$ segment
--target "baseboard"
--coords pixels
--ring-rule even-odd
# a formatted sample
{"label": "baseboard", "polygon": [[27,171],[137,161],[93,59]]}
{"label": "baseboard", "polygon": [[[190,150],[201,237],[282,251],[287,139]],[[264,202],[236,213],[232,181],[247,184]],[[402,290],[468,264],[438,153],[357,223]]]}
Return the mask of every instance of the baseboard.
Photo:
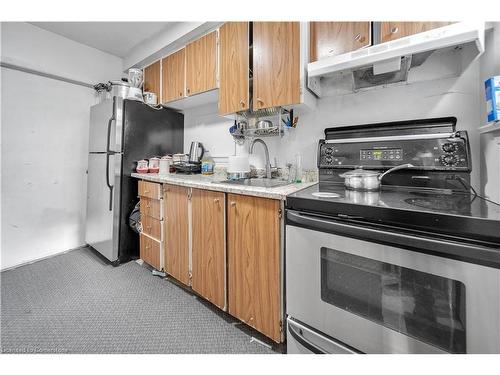
{"label": "baseboard", "polygon": [[63,254],[76,250],[82,249],[88,247],[88,245],[86,244],[81,246],[74,248],[66,250],[53,254],[52,254],[38,258],[28,261],[23,262],[19,264],[1,269],[0,272],[2,272],[18,268],[19,267],[31,264]]}

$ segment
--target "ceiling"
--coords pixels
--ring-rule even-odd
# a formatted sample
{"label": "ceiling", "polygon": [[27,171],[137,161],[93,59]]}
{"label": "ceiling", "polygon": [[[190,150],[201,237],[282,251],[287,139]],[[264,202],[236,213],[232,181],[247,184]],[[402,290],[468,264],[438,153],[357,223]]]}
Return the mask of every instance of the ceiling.
{"label": "ceiling", "polygon": [[32,22],[32,24],[70,39],[111,54],[123,58],[128,55],[133,48],[148,39],[173,26],[176,22]]}

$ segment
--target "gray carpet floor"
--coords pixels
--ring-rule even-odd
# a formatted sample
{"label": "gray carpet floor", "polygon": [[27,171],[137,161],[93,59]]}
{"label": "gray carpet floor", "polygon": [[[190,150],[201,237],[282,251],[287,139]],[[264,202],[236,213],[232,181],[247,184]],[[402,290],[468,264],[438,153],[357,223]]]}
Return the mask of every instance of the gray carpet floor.
{"label": "gray carpet floor", "polygon": [[1,273],[1,313],[0,348],[3,353],[250,353],[266,354],[275,352],[251,340],[252,336],[271,344],[264,337],[202,299],[193,295],[171,281],[152,276],[149,268],[132,261],[117,267],[109,265],[91,249],[83,248]]}

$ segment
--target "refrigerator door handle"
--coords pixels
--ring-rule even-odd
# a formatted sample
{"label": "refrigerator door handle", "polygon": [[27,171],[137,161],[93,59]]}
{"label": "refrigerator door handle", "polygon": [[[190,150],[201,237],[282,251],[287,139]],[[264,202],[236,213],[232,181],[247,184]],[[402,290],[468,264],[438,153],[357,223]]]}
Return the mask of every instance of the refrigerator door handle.
{"label": "refrigerator door handle", "polygon": [[112,115],[108,121],[107,136],[107,140],[106,145],[108,154],[109,153],[111,152],[112,153],[116,151],[112,150],[111,151],[110,145],[111,131],[111,127],[114,121],[115,123],[116,121],[116,115],[115,117],[116,111],[116,97],[113,97],[113,106]]}
{"label": "refrigerator door handle", "polygon": [[113,185],[111,185],[109,176],[110,164],[110,156],[114,154],[109,152],[106,155],[106,183],[109,189],[109,211],[112,211],[113,201]]}

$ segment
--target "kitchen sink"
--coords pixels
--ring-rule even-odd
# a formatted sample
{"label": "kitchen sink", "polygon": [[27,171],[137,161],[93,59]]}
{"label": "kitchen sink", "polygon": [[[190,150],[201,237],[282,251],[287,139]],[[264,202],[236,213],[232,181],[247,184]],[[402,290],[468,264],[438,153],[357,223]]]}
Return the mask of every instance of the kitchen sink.
{"label": "kitchen sink", "polygon": [[287,181],[278,179],[260,178],[249,178],[245,179],[220,181],[218,183],[222,183],[234,185],[250,186],[255,187],[264,187],[269,188],[288,185],[291,184]]}

